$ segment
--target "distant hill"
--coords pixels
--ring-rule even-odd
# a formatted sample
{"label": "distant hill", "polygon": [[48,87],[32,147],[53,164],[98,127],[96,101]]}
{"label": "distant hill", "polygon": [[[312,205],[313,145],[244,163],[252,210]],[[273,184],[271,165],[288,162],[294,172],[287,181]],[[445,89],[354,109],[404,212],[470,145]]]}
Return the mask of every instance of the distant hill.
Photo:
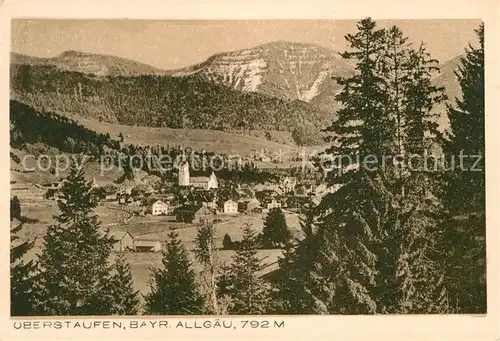
{"label": "distant hill", "polygon": [[172,72],[174,76],[196,75],[212,82],[225,85],[237,90],[248,92],[256,92],[287,100],[298,100],[316,105],[330,111],[334,110],[337,105],[334,99],[334,94],[340,90],[339,85],[332,78],[336,76],[345,76],[352,73],[353,67],[351,63],[342,59],[338,52],[313,44],[298,43],[283,41],[278,41],[257,46],[253,48],[237,51],[220,53],[208,58],[205,62]]}
{"label": "distant hill", "polygon": [[192,76],[181,77],[152,75],[132,76],[102,76],[71,71],[64,71],[53,65],[37,64],[11,64],[11,98],[40,110],[51,110],[60,113],[71,113],[108,122],[157,127],[216,129],[271,130],[292,131],[295,127],[304,126],[315,129],[315,133],[333,119],[333,114],[304,102],[285,100],[257,93],[242,92]]}
{"label": "distant hill", "polygon": [[[252,130],[304,131],[314,138],[306,144],[318,144],[321,139],[320,130],[332,121],[339,106],[334,97],[341,89],[334,79],[335,76],[346,76],[353,73],[353,64],[342,59],[337,52],[317,45],[281,41],[260,45],[249,49],[220,53],[208,58],[205,62],[178,70],[165,71],[140,63],[117,57],[69,51],[53,58],[39,58],[16,54],[11,54],[11,98],[40,109],[80,115],[81,117],[119,124],[191,129]],[[454,71],[459,61],[458,57],[441,64],[441,72],[434,77],[435,84],[444,86],[451,101],[461,93]],[[435,109],[441,114],[439,124],[444,130],[448,125],[444,104]]]}
{"label": "distant hill", "polygon": [[444,130],[449,129],[449,120],[446,114],[446,104],[455,105],[455,99],[457,98],[461,99],[462,95],[460,85],[456,77],[455,72],[460,64],[460,60],[461,56],[458,56],[440,65],[440,71],[433,79],[435,85],[442,86],[446,89],[446,93],[449,99],[444,103],[436,107],[435,110],[442,113],[439,123],[440,127]]}
{"label": "distant hill", "polygon": [[66,51],[56,57],[50,58],[45,58],[33,57],[15,53],[11,53],[11,64],[38,65],[50,65],[54,66],[61,71],[71,71],[100,76],[133,76],[153,74],[156,75],[166,74],[166,71],[141,63],[127,59],[109,55],[95,54],[76,51]]}

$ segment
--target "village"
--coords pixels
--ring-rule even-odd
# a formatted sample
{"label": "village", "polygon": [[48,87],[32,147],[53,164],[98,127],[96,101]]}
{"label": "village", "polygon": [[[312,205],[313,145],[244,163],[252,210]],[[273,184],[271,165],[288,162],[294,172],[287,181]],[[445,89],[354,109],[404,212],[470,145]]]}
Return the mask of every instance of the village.
{"label": "village", "polygon": [[[278,182],[269,182],[257,184],[236,184],[226,181],[220,181],[214,171],[192,171],[188,160],[183,160],[177,166],[177,181],[168,183],[147,175],[136,171],[135,180],[120,185],[101,183],[93,175],[91,184],[99,197],[99,206],[115,212],[116,220],[106,220],[102,227],[109,230],[115,241],[114,252],[160,252],[171,229],[192,229],[206,221],[228,227],[222,231],[237,239],[240,227],[246,222],[252,223],[258,231],[269,210],[276,208],[282,209],[286,216],[291,230],[299,231],[298,214],[310,204],[317,204],[329,190],[325,184],[319,184],[312,180],[300,180],[291,176],[282,177]],[[55,204],[58,197],[58,190],[63,182],[35,184],[11,184],[12,195],[24,199],[41,197]]]}

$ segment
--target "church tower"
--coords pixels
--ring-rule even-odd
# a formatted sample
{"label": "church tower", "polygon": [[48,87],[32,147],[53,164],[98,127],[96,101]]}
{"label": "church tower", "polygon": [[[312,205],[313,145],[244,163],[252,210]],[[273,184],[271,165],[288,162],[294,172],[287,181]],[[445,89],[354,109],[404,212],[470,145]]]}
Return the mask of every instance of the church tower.
{"label": "church tower", "polygon": [[190,183],[189,164],[185,156],[184,151],[179,164],[178,171],[178,185],[180,186],[187,187],[191,184]]}

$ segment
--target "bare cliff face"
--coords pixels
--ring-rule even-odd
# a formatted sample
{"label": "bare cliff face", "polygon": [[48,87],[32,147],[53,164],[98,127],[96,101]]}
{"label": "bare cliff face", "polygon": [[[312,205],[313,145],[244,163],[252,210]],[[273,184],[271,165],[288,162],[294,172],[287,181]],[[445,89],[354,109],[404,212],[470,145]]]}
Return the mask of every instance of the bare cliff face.
{"label": "bare cliff face", "polygon": [[325,109],[334,105],[334,93],[341,89],[332,78],[336,76],[347,76],[353,68],[351,64],[341,58],[337,52],[317,45],[278,41],[243,50],[221,53],[213,56],[202,63],[172,72],[173,76],[197,75],[211,81],[231,87],[236,90],[248,92],[257,92],[274,97],[289,100],[298,100],[319,105]]}

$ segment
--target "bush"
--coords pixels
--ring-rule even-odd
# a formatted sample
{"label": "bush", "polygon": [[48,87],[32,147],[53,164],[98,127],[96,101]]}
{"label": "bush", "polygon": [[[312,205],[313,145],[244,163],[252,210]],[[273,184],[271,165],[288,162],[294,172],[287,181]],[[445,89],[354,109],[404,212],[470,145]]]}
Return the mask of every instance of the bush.
{"label": "bush", "polygon": [[231,250],[233,248],[234,244],[229,234],[226,233],[223,238],[223,249],[227,250]]}

